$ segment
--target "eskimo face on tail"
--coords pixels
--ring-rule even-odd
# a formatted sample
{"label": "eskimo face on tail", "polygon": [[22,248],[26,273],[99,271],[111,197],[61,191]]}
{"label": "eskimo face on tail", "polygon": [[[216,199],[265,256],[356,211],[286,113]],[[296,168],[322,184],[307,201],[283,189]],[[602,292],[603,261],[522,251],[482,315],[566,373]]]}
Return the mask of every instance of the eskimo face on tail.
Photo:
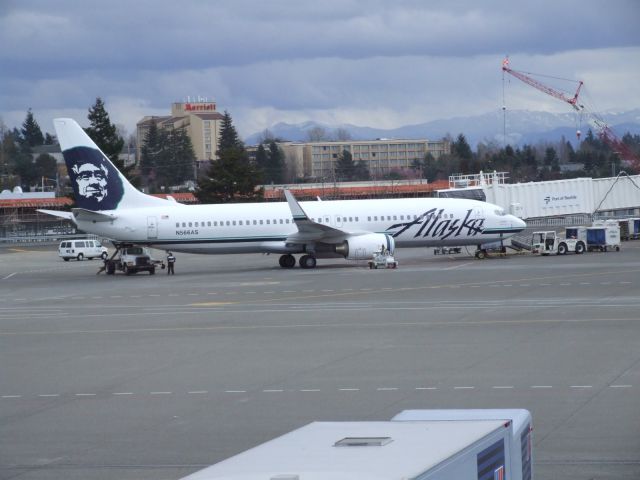
{"label": "eskimo face on tail", "polygon": [[76,202],[79,207],[90,210],[112,210],[116,209],[123,196],[124,191],[122,181],[114,167],[105,159],[100,151],[88,147],[80,146],[69,149],[63,152],[76,198]]}

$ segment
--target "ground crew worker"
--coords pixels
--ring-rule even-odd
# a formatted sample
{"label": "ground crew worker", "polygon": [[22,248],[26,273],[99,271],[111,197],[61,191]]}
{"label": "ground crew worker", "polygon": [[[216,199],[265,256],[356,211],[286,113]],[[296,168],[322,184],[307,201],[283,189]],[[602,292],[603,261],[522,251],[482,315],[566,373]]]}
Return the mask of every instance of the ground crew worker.
{"label": "ground crew worker", "polygon": [[176,258],[171,251],[167,252],[167,274],[175,274],[174,271],[174,266],[176,259]]}
{"label": "ground crew worker", "polygon": [[101,272],[105,272],[107,270],[108,262],[109,262],[108,259],[104,259],[103,262],[103,266],[101,267],[100,268],[96,274],[97,275],[101,273]]}

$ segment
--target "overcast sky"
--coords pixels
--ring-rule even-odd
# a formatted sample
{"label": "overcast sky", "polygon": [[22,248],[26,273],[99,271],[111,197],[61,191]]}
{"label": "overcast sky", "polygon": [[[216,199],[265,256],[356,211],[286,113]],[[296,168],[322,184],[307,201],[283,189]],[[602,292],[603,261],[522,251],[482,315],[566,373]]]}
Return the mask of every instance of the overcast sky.
{"label": "overcast sky", "polygon": [[[503,0],[367,0],[220,0],[216,1],[194,0],[99,0],[0,0],[0,116],[8,127],[19,126],[31,107],[43,131],[53,132],[51,118],[70,115],[86,126],[87,110],[99,95],[104,99],[112,120],[133,134],[136,122],[146,115],[169,115],[171,103],[199,96],[215,100],[220,110],[229,110],[242,137],[281,122],[319,121],[385,128],[500,110],[503,104],[502,58],[508,53],[513,69],[585,81],[585,99],[597,111],[628,110],[640,107],[640,0],[539,0],[533,1]],[[567,112],[568,106],[512,79],[506,86],[506,108]],[[559,88],[574,89],[573,83],[540,78]]]}

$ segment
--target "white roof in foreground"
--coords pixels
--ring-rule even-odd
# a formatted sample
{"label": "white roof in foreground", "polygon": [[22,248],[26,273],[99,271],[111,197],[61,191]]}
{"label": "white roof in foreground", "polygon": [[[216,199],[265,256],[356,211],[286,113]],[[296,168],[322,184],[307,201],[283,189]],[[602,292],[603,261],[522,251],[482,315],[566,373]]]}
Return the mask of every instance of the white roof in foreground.
{"label": "white roof in foreground", "polygon": [[[314,422],[184,478],[190,480],[232,479],[237,480],[268,480],[275,479],[324,480],[382,479],[414,477],[430,469],[449,457],[505,425],[505,420],[464,421],[358,422]],[[354,438],[376,440],[377,446],[335,446],[341,439]]]}

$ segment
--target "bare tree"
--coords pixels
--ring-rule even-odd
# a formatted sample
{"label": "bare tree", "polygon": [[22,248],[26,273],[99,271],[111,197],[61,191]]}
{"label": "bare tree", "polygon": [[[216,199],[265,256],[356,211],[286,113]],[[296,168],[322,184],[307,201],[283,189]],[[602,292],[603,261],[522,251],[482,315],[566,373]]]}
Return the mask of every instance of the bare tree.
{"label": "bare tree", "polygon": [[327,134],[325,129],[319,126],[317,126],[307,131],[307,140],[310,142],[319,142],[328,140]]}
{"label": "bare tree", "polygon": [[336,129],[335,130],[333,136],[334,137],[336,141],[347,141],[352,140],[352,136],[350,132],[346,129],[341,127]]}

